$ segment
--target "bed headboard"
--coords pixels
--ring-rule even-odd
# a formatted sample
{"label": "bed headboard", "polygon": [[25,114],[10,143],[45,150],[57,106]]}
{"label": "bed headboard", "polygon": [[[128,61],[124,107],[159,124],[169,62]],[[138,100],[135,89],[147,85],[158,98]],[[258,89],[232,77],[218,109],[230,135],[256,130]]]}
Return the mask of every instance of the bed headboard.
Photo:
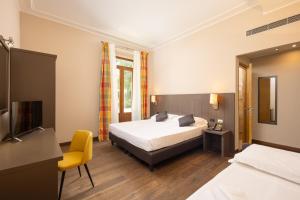
{"label": "bed headboard", "polygon": [[156,95],[157,104],[150,103],[150,112],[151,116],[156,113],[162,111],[167,111],[168,113],[181,114],[194,114],[194,116],[198,116],[204,118],[208,120],[212,118],[217,119],[224,119],[224,129],[231,130],[234,136],[235,128],[235,93],[219,93],[219,109],[215,111],[209,103],[210,94],[189,94],[167,95]]}

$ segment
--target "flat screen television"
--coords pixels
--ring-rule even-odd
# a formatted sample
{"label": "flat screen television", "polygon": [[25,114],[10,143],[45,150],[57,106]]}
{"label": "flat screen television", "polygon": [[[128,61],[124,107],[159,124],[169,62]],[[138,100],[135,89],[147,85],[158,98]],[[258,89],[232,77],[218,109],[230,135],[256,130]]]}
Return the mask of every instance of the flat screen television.
{"label": "flat screen television", "polygon": [[41,127],[42,127],[42,101],[15,101],[11,103],[11,132],[10,130],[11,135],[9,135],[13,138],[26,133],[30,132],[35,129]]}
{"label": "flat screen television", "polygon": [[0,114],[1,114],[8,111],[8,92],[9,70],[9,49],[6,45],[2,36],[0,34]]}

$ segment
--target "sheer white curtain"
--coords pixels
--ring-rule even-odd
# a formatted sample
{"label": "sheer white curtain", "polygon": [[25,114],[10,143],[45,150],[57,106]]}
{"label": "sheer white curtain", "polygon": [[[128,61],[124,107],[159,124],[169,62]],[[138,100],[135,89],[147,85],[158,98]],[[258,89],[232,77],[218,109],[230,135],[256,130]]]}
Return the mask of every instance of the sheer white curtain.
{"label": "sheer white curtain", "polygon": [[118,84],[119,70],[117,69],[116,58],[116,54],[115,45],[110,43],[109,46],[109,56],[111,72],[111,103],[112,101],[111,110],[111,118],[112,116],[111,122],[114,123],[119,122],[119,108],[118,89]]}
{"label": "sheer white curtain", "polygon": [[133,86],[132,105],[132,120],[141,120],[141,86],[140,73],[141,63],[140,56],[140,52],[138,51],[134,51],[134,59],[133,78]]}

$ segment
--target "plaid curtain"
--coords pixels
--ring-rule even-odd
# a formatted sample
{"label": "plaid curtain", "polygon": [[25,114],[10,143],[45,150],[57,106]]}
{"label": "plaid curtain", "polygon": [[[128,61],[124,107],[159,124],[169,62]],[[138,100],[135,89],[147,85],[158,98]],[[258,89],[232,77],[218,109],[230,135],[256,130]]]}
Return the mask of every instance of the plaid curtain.
{"label": "plaid curtain", "polygon": [[110,70],[109,49],[109,44],[106,42],[102,42],[102,57],[101,64],[100,85],[100,100],[99,121],[99,141],[103,141],[107,140],[107,138],[109,130],[109,125],[111,121],[111,74]]}
{"label": "plaid curtain", "polygon": [[148,100],[148,73],[147,75],[148,67],[148,53],[142,51],[141,54],[141,118],[143,119],[147,118],[147,114]]}

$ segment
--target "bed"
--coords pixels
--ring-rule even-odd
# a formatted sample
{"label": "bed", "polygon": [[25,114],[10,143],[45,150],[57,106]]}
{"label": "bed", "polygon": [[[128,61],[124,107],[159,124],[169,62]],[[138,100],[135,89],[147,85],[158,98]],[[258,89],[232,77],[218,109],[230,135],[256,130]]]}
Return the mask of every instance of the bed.
{"label": "bed", "polygon": [[251,145],[241,153],[236,154],[234,158],[230,160],[232,164],[199,189],[188,198],[187,200],[256,200],[281,200],[285,199],[290,200],[300,200],[300,154],[283,150],[273,148],[260,145]]}
{"label": "bed", "polygon": [[195,118],[195,123],[189,126],[183,127],[179,127],[178,120],[177,119],[182,116],[169,114],[168,119],[162,122],[155,122],[155,116],[153,116],[149,119],[145,120],[134,121],[110,124],[109,131],[109,137],[113,145],[115,143],[149,165],[150,170],[153,170],[154,165],[162,161],[187,151],[198,147],[203,144],[202,137],[202,130],[207,127],[207,120],[200,118]]}

